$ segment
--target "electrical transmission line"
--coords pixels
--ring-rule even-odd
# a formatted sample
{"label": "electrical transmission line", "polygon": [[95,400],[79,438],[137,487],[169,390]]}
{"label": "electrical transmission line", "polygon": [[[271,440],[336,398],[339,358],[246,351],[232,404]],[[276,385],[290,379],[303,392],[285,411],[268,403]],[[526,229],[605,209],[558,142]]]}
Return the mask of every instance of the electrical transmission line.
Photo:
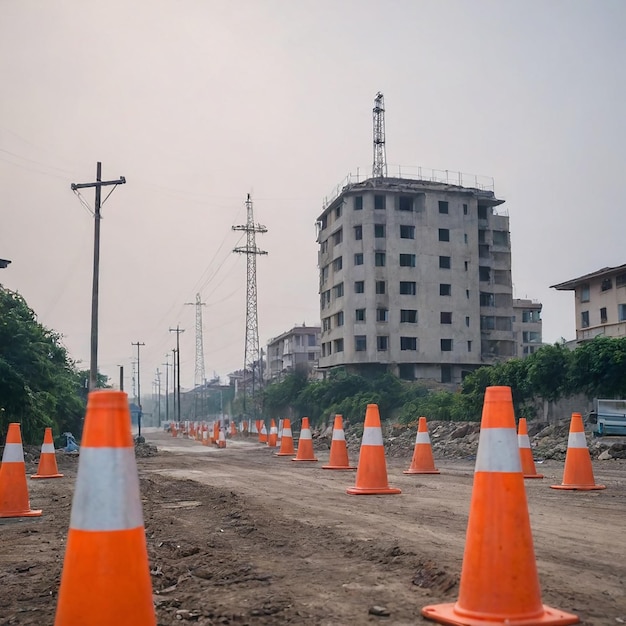
{"label": "electrical transmission line", "polygon": [[[200,293],[197,293],[195,303],[188,302],[184,305],[196,306],[195,344],[196,342],[195,357],[194,388],[194,416],[197,421],[200,411],[204,406],[204,395],[203,391],[205,386],[205,366],[203,346],[202,306],[206,306],[206,303],[202,302]],[[198,394],[199,390],[201,394],[200,403],[198,401]]]}
{"label": "electrical transmission line", "polygon": [[[254,223],[252,200],[249,193],[246,200],[247,220],[246,225],[238,225],[231,228],[236,231],[244,231],[246,235],[246,245],[234,248],[233,252],[246,255],[247,267],[246,312],[246,323],[244,361],[244,380],[243,411],[246,415],[246,397],[250,394],[252,407],[252,414],[255,419],[258,401],[256,388],[260,388],[262,380],[262,365],[259,344],[257,294],[256,259],[257,255],[267,255],[267,252],[260,249],[256,246],[256,233],[267,233],[267,227]],[[247,385],[246,378],[248,372],[251,372],[251,382],[250,393]],[[255,372],[258,367],[259,373]]]}

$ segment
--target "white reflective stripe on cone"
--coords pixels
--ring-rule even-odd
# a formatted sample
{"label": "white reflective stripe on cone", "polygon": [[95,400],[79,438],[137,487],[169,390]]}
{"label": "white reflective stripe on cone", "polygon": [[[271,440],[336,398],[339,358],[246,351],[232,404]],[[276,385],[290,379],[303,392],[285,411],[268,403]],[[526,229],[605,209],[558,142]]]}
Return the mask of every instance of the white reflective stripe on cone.
{"label": "white reflective stripe on cone", "polygon": [[518,447],[521,448],[531,448],[530,444],[529,437],[528,435],[518,435]]}
{"label": "white reflective stripe on cone", "polygon": [[382,446],[383,444],[382,432],[380,427],[365,427],[363,433],[362,441],[362,445],[375,445]]}
{"label": "white reflective stripe on cone", "polygon": [[480,430],[479,442],[476,460],[475,472],[521,472],[521,462],[516,439],[516,433],[514,428],[485,428]]}
{"label": "white reflective stripe on cone", "polygon": [[23,448],[21,443],[7,443],[4,448],[4,450],[2,458],[2,462],[16,463],[17,462],[24,462]]}
{"label": "white reflective stripe on cone", "polygon": [[418,444],[430,444],[431,442],[428,432],[418,432],[417,434],[415,443]]}
{"label": "white reflective stripe on cone", "polygon": [[285,437],[292,437],[292,433],[291,428],[283,428],[282,432],[282,436]]}
{"label": "white reflective stripe on cone", "polygon": [[271,427],[270,430],[270,434],[277,434],[278,432],[276,427]]}
{"label": "white reflective stripe on cone", "polygon": [[42,444],[41,453],[55,453],[54,443],[44,443]]}
{"label": "white reflective stripe on cone", "polygon": [[586,438],[584,432],[570,432],[568,438],[568,447],[573,448],[587,448],[587,443]]}
{"label": "white reflective stripe on cone", "polygon": [[134,449],[129,447],[119,448],[105,447],[101,448],[81,447],[79,461],[79,465],[71,514],[70,527],[77,530],[102,531],[126,530],[143,526],[143,519]]}
{"label": "white reflective stripe on cone", "polygon": [[340,440],[345,441],[345,432],[341,429],[334,429],[333,431],[332,440]]}
{"label": "white reflective stripe on cone", "polygon": [[306,439],[304,440],[312,439],[312,437],[310,429],[303,429],[300,434],[300,439]]}

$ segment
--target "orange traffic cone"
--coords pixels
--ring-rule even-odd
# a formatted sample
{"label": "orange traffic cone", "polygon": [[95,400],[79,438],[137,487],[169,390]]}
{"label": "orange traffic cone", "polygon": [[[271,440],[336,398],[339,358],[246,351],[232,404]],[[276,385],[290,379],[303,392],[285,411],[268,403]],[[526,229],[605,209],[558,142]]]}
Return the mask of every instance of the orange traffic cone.
{"label": "orange traffic cone", "polygon": [[31,475],[31,479],[50,478],[56,478],[63,477],[63,474],[59,473],[56,461],[55,450],[52,435],[52,429],[49,427],[45,428],[44,439],[41,450],[37,473],[35,475]]}
{"label": "orange traffic cone", "polygon": [[410,467],[402,473],[407,474],[440,474],[439,470],[435,468],[431,443],[428,431],[427,422],[425,417],[419,417],[418,428],[412,460]]}
{"label": "orange traffic cone", "polygon": [[213,434],[212,436],[213,442],[217,445],[219,438],[220,425],[218,421],[217,421],[213,423]]}
{"label": "orange traffic cone", "polygon": [[172,422],[170,425],[170,432],[172,436],[173,437],[177,437],[178,433],[176,423]]}
{"label": "orange traffic cone", "polygon": [[349,495],[400,494],[402,490],[389,487],[379,411],[377,404],[369,404],[367,406],[363,433],[356,476],[356,486],[346,490]]}
{"label": "orange traffic cone", "polygon": [[336,414],[334,420],[333,431],[328,465],[322,466],[323,469],[340,470],[355,470],[358,468],[350,466],[348,456],[347,448],[341,415]]}
{"label": "orange traffic cone", "polygon": [[231,437],[235,437],[237,434],[237,429],[234,421],[231,421],[230,426],[230,433]]}
{"label": "orange traffic cone", "polygon": [[275,421],[276,420],[272,419],[270,425],[270,430],[267,442],[268,447],[273,447],[274,449],[277,445],[278,432]]}
{"label": "orange traffic cone", "polygon": [[152,626],[156,624],[142,510],[127,394],[121,391],[100,390],[89,393],[69,529],[56,611],[55,626],[75,626],[79,624],[132,624],[140,626]]}
{"label": "orange traffic cone", "polygon": [[525,418],[519,418],[518,435],[518,444],[523,475],[525,479],[540,479],[544,478],[544,474],[538,474],[536,470],[527,429],[527,422]]}
{"label": "orange traffic cone", "polygon": [[293,456],[296,454],[293,443],[293,438],[289,419],[285,419],[283,423],[281,445],[278,453],[275,454],[275,456]]}
{"label": "orange traffic cone", "polygon": [[563,481],[561,485],[551,485],[551,488],[563,490],[580,490],[584,491],[606,489],[604,485],[595,484],[593,469],[585,435],[582,417],[580,413],[573,413],[571,419],[567,450],[565,462]]}
{"label": "orange traffic cone", "polygon": [[319,460],[314,455],[311,432],[309,424],[309,417],[303,417],[302,419],[300,435],[298,442],[297,454],[295,458],[290,460],[297,462],[303,462],[307,461],[316,462]]}
{"label": "orange traffic cone", "polygon": [[0,467],[0,518],[25,517],[41,516],[42,510],[31,510],[29,499],[23,450],[19,423],[10,423]]}
{"label": "orange traffic cone", "polygon": [[503,386],[486,388],[479,442],[458,598],[456,603],[426,606],[422,610],[422,616],[443,624],[477,626],[484,624],[509,624],[517,626],[562,625],[579,623],[578,617],[546,606],[542,604],[519,452],[517,443],[511,389]]}
{"label": "orange traffic cone", "polygon": [[264,419],[261,423],[261,428],[260,426],[258,440],[261,443],[267,443],[268,441],[268,435]]}
{"label": "orange traffic cone", "polygon": [[202,432],[202,442],[201,442],[203,446],[208,446],[210,442],[209,438],[209,434],[207,428],[205,427]]}
{"label": "orange traffic cone", "polygon": [[218,448],[226,448],[226,441],[224,429],[225,428],[221,427],[219,429],[219,433],[217,442]]}

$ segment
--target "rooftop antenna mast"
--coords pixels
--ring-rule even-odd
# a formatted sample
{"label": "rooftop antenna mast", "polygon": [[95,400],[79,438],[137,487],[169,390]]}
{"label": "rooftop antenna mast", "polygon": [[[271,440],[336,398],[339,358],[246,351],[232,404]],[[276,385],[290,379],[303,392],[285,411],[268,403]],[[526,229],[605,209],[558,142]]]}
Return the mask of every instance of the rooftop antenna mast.
{"label": "rooftop antenna mast", "polygon": [[[257,381],[256,367],[259,367],[259,374],[262,367],[259,345],[257,295],[256,256],[261,255],[267,255],[267,252],[260,249],[256,246],[256,233],[267,233],[267,227],[254,223],[253,204],[249,193],[246,200],[247,218],[246,225],[238,225],[231,228],[236,231],[242,231],[246,233],[246,245],[234,248],[233,252],[246,255],[247,269],[246,316],[245,348],[244,357],[244,381],[243,410],[246,415],[246,396],[251,395],[252,405],[252,416],[256,418],[257,400],[256,395],[257,387],[260,388],[261,378]],[[249,370],[252,376],[251,394],[248,393],[245,378]]]}
{"label": "rooftop antenna mast", "polygon": [[382,93],[378,92],[374,100],[373,117],[373,167],[372,174],[373,178],[380,178],[387,177],[387,166],[385,142],[385,118],[384,97]]}
{"label": "rooftop antenna mast", "polygon": [[184,304],[196,307],[195,323],[195,344],[196,342],[195,355],[194,388],[194,416],[197,420],[199,416],[198,403],[198,395],[199,389],[201,394],[200,403],[200,408],[203,407],[205,376],[205,364],[203,346],[203,334],[202,311],[202,306],[206,306],[206,303],[202,302],[200,293],[197,293],[195,303],[188,302]]}

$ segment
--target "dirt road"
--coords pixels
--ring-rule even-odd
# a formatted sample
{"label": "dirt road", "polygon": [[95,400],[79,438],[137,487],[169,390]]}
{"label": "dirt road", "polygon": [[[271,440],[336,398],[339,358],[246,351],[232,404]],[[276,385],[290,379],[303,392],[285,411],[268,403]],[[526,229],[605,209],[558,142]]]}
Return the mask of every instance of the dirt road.
{"label": "dirt road", "polygon": [[[233,441],[222,451],[156,431],[146,437],[160,448],[158,456],[138,460],[158,623],[163,625],[191,621],[200,624],[307,624],[332,625],[380,623],[398,625],[424,623],[419,610],[426,604],[456,600],[473,476],[473,462],[437,461],[441,476],[403,476],[410,459],[388,459],[390,485],[403,489],[401,496],[346,496],[345,488],[354,484],[354,473],[321,470],[328,453],[318,453],[319,463],[299,464],[274,456],[266,446],[248,441]],[[581,493],[550,490],[548,485],[561,482],[563,463],[551,461],[539,466],[546,479],[526,482],[532,528],[544,603],[579,615],[584,625],[626,624],[626,535],[623,528],[626,517],[626,461],[596,462],[596,480],[607,485],[606,491]],[[77,461],[60,456],[59,465],[66,479],[29,482],[31,505],[45,510],[41,519],[4,522],[0,525],[0,624],[52,625]]]}

